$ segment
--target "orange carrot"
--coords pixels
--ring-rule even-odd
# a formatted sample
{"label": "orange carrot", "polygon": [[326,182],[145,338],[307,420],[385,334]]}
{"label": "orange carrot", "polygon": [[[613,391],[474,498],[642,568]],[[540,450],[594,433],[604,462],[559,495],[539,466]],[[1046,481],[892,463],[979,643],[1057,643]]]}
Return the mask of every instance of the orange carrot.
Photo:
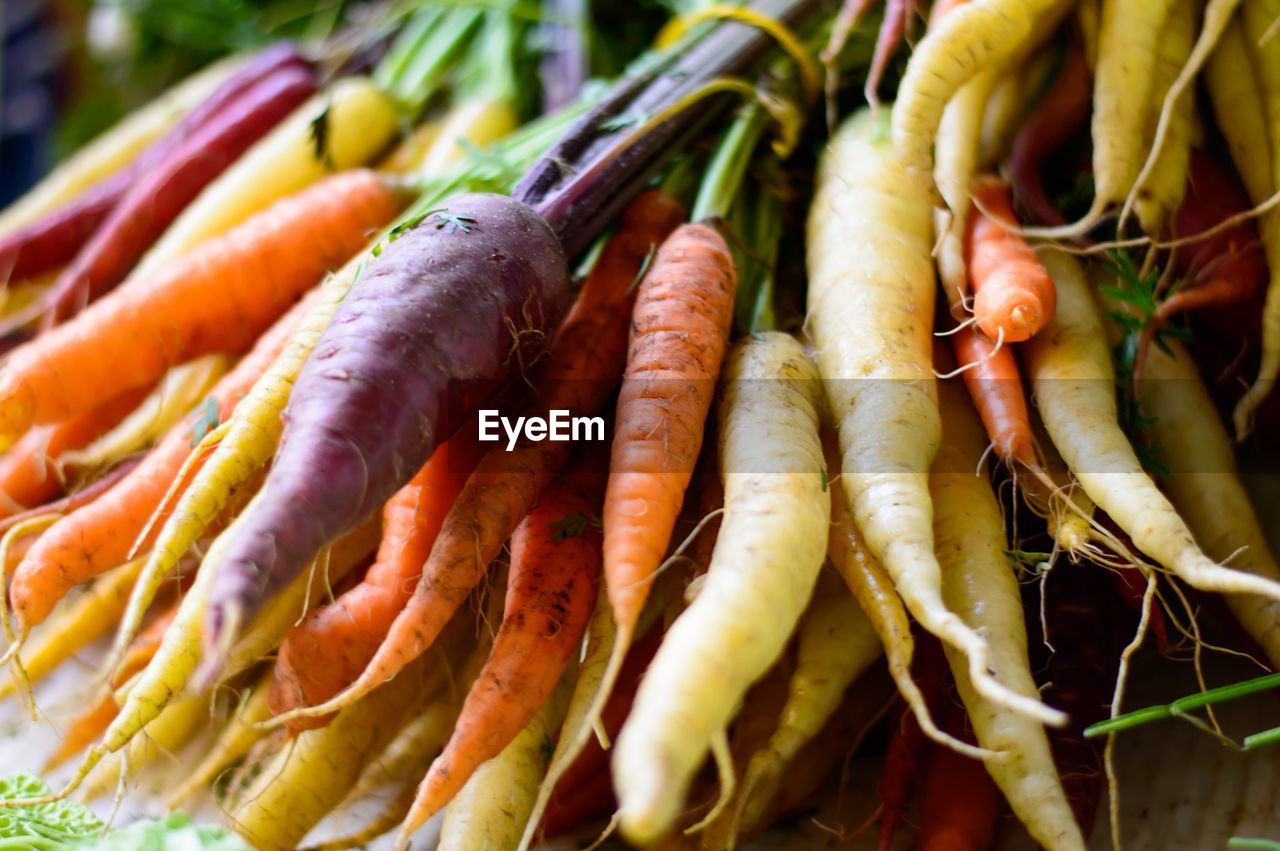
{"label": "orange carrot", "polygon": [[600,535],[594,524],[601,501],[604,481],[602,453],[587,451],[546,491],[535,509],[519,525],[511,540],[511,562],[503,620],[487,661],[463,705],[450,740],[417,789],[416,798],[402,828],[402,835],[410,834],[451,801],[481,764],[504,750],[548,698],[579,647],[597,595],[601,560]]}
{"label": "orange carrot", "polygon": [[145,398],[149,388],[139,387],[121,393],[90,410],[57,423],[30,429],[0,460],[0,517],[5,517],[29,507],[40,505],[55,496],[61,488],[57,459],[65,452],[83,448],[117,424]]}
{"label": "orange carrot", "polygon": [[974,294],[973,312],[979,329],[993,340],[1002,340],[1006,343],[1026,340],[1046,325],[1052,317],[1056,301],[1056,292],[1049,274],[1025,240],[1012,230],[1018,226],[1008,189],[998,178],[988,175],[977,178],[973,185],[973,198],[976,209],[970,217],[965,242],[965,258]]}
{"label": "orange carrot", "polygon": [[155,275],[128,282],[68,321],[14,351],[0,373],[0,436],[13,436],[34,424],[59,420],[89,409],[124,390],[154,383],[173,365],[207,353],[241,351],[327,271],[338,267],[365,244],[371,232],[391,219],[405,200],[387,179],[365,169],[338,174],[276,204],[226,234],[202,244]]}
{"label": "orange carrot", "polygon": [[1030,466],[1037,466],[1025,392],[1012,347],[996,345],[966,326],[952,334],[952,343],[958,364],[962,368],[965,384],[999,457],[1006,460],[1016,460]]}
{"label": "orange carrot", "polygon": [[101,477],[64,497],[0,519],[0,535],[15,526],[39,516],[51,514],[65,515],[70,514],[91,503],[108,491],[138,465],[144,456],[140,454],[123,461]]}
{"label": "orange carrot", "polygon": [[[282,349],[308,302],[304,300],[271,328],[229,374],[225,375],[211,392],[209,402],[199,408],[188,421],[176,425],[144,460],[101,498],[62,519],[38,540],[16,569],[9,591],[10,601],[23,630],[40,623],[70,588],[124,562],[138,537],[161,502],[205,429],[225,420],[239,401]],[[217,422],[209,422],[216,413]]]}
{"label": "orange carrot", "polygon": [[[390,500],[383,510],[382,537],[377,556],[362,580],[293,629],[280,649],[268,698],[272,714],[281,714],[298,706],[317,704],[335,695],[362,673],[411,595],[445,517],[479,459],[480,447],[474,427],[465,427],[437,450],[415,477]],[[298,718],[289,725],[294,732],[323,725],[327,719]]]}
{"label": "orange carrot", "polygon": [[665,241],[638,290],[624,381],[618,404],[611,463],[604,508],[604,569],[608,594],[623,647],[628,643],[648,594],[650,580],[663,559],[701,447],[705,425],[729,337],[737,275],[727,244],[715,230],[702,223],[682,226]]}
{"label": "orange carrot", "polygon": [[[381,646],[361,675],[345,692],[316,707],[294,711],[316,716],[337,709],[385,682],[429,647],[440,630],[479,581],[521,519],[528,514],[542,490],[568,458],[570,444],[556,441],[533,442],[521,439],[510,452],[504,446],[488,453],[472,474],[445,519],[412,598],[397,617]],[[569,410],[576,416],[593,414],[609,399],[624,365],[635,281],[651,251],[675,226],[684,213],[672,198],[658,191],[640,195],[628,208],[551,345],[550,352],[531,379],[540,394],[530,413],[541,416],[551,409]]]}

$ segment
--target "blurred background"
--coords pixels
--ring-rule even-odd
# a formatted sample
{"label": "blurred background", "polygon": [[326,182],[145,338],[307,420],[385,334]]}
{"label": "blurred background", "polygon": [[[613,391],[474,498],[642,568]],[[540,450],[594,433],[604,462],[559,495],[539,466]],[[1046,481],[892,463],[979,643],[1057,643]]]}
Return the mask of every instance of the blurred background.
{"label": "blurred background", "polygon": [[281,37],[324,38],[340,25],[371,13],[375,6],[343,0],[57,0],[0,0],[3,37],[0,59],[0,207],[14,199],[65,154],[103,130],[165,86],[222,55]]}

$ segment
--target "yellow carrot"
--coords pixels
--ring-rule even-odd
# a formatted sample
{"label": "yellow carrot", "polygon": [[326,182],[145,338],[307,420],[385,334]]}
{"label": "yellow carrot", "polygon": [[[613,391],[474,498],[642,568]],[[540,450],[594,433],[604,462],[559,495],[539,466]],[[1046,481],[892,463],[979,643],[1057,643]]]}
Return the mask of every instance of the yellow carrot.
{"label": "yellow carrot", "polygon": [[[514,848],[527,826],[536,796],[547,767],[547,745],[555,736],[565,716],[576,673],[572,664],[552,694],[516,737],[499,755],[480,766],[445,811],[438,849],[442,851],[492,851]],[[401,837],[396,847],[403,849],[408,847],[406,837]]]}
{"label": "yellow carrot", "polygon": [[[1038,693],[1028,661],[1026,631],[1018,582],[1005,554],[1008,547],[1002,513],[982,462],[988,440],[960,381],[949,381],[938,388],[943,416],[943,442],[929,480],[936,510],[934,525],[939,556],[943,566],[943,592],[946,603],[961,614],[970,626],[990,636],[992,673],[1010,688],[1030,698]],[[979,744],[1000,754],[986,760],[986,768],[1036,842],[1050,851],[1085,848],[1084,841],[1063,790],[1044,729],[1035,721],[987,700],[972,687],[967,660],[952,647],[944,648]]]}
{"label": "yellow carrot", "polygon": [[1089,497],[1130,537],[1137,548],[1192,586],[1205,591],[1256,594],[1280,601],[1280,582],[1222,567],[1204,554],[1182,518],[1143,469],[1131,445],[1118,423],[1111,356],[1101,318],[1079,264],[1067,253],[1045,249],[1039,255],[1052,276],[1059,295],[1055,316],[1043,332],[1024,344],[1025,361],[1032,380],[1033,395],[1052,441]]}
{"label": "yellow carrot", "polygon": [[745,338],[729,352],[720,424],[720,468],[726,496],[720,532],[702,590],[670,628],[637,692],[633,709],[620,734],[612,763],[622,834],[641,846],[666,835],[683,809],[686,790],[716,736],[722,736],[748,687],[774,664],[808,601],[824,558],[825,533],[830,521],[830,499],[822,479],[824,463],[818,429],[821,400],[817,370],[798,343],[787,334],[772,332]]}
{"label": "yellow carrot", "polygon": [[[280,200],[299,191],[332,173],[364,165],[389,145],[398,129],[398,114],[392,101],[366,77],[351,77],[339,81],[322,94],[302,106],[254,146],[213,183],[180,215],[141,261],[133,276],[144,276],[203,241],[226,232]],[[327,128],[323,150],[319,150],[313,128],[317,121],[324,121]]]}
{"label": "yellow carrot", "polygon": [[[931,204],[928,190],[910,177],[890,146],[880,139],[867,110],[842,126],[824,156],[808,225],[808,322],[841,448],[841,484],[867,545],[892,578],[904,604],[926,630],[967,653],[976,686],[990,699],[1049,722],[1061,722],[1061,715],[1024,696],[1011,693],[986,672],[986,642],[942,603],[940,569],[933,549],[932,510],[926,475],[938,446],[940,427],[931,362],[934,291],[931,253]],[[944,26],[973,5],[962,7],[943,19]]]}

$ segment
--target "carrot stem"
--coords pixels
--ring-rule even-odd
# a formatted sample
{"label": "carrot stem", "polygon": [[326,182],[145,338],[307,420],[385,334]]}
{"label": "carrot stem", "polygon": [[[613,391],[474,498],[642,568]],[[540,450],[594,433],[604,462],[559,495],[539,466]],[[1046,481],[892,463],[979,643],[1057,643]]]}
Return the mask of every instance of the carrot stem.
{"label": "carrot stem", "polygon": [[[1184,714],[1194,710],[1240,698],[1273,688],[1280,687],[1280,673],[1268,675],[1186,696],[1165,705],[1157,705],[1137,710],[1097,723],[1085,729],[1084,735],[1090,738],[1136,727],[1149,722]],[[1270,730],[1249,737],[1246,742],[1264,737],[1253,746],[1258,746],[1280,740],[1280,731]]]}

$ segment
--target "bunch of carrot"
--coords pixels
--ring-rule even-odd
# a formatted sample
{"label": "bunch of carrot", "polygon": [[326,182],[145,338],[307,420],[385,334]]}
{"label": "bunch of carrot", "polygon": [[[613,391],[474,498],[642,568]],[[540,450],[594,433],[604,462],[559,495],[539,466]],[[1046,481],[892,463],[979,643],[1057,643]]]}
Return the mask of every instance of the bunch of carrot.
{"label": "bunch of carrot", "polygon": [[[835,13],[815,0],[757,0],[740,7],[692,2],[603,95],[587,85],[591,9],[547,2],[541,98],[527,80],[535,15],[522,7],[413,3],[370,38],[384,54],[369,75],[321,79],[335,44],[279,45],[219,65],[167,96],[171,115],[129,118],[0,218],[0,264],[16,297],[3,318],[10,349],[0,367],[0,552],[10,685],[35,712],[34,684],[113,632],[50,766],[81,759],[60,794],[118,792],[163,751],[185,749],[212,713],[218,728],[173,803],[213,792],[254,848],[297,848],[330,812],[389,787],[385,811],[323,848],[356,847],[395,830],[401,848],[438,815],[443,848],[524,848],[559,834],[613,832],[642,847],[735,848],[816,802],[862,741],[886,741],[879,791],[857,805],[860,821],[878,817],[881,848],[909,829],[923,848],[989,848],[1005,805],[1043,848],[1084,848],[1110,757],[1084,738],[1083,726],[1121,712],[1125,672],[1148,624],[1166,647],[1201,640],[1194,601],[1218,594],[1266,666],[1280,665],[1280,571],[1237,475],[1231,438],[1196,364],[1214,358],[1187,333],[1242,305],[1253,312],[1258,377],[1234,414],[1239,437],[1259,414],[1279,362],[1271,105],[1273,45],[1258,11],[1239,2],[986,0],[935,3],[900,75],[890,69],[923,4],[888,1],[875,38],[866,1]],[[1079,636],[1083,595],[1102,588],[1133,638]],[[822,53],[831,133],[801,131],[820,110]],[[1214,115],[1200,115],[1194,90],[1202,71]],[[1098,652],[1040,651],[1095,639]],[[559,415],[575,424],[565,441],[548,432]],[[1041,581],[1042,602],[1022,592],[1028,573]]]}

